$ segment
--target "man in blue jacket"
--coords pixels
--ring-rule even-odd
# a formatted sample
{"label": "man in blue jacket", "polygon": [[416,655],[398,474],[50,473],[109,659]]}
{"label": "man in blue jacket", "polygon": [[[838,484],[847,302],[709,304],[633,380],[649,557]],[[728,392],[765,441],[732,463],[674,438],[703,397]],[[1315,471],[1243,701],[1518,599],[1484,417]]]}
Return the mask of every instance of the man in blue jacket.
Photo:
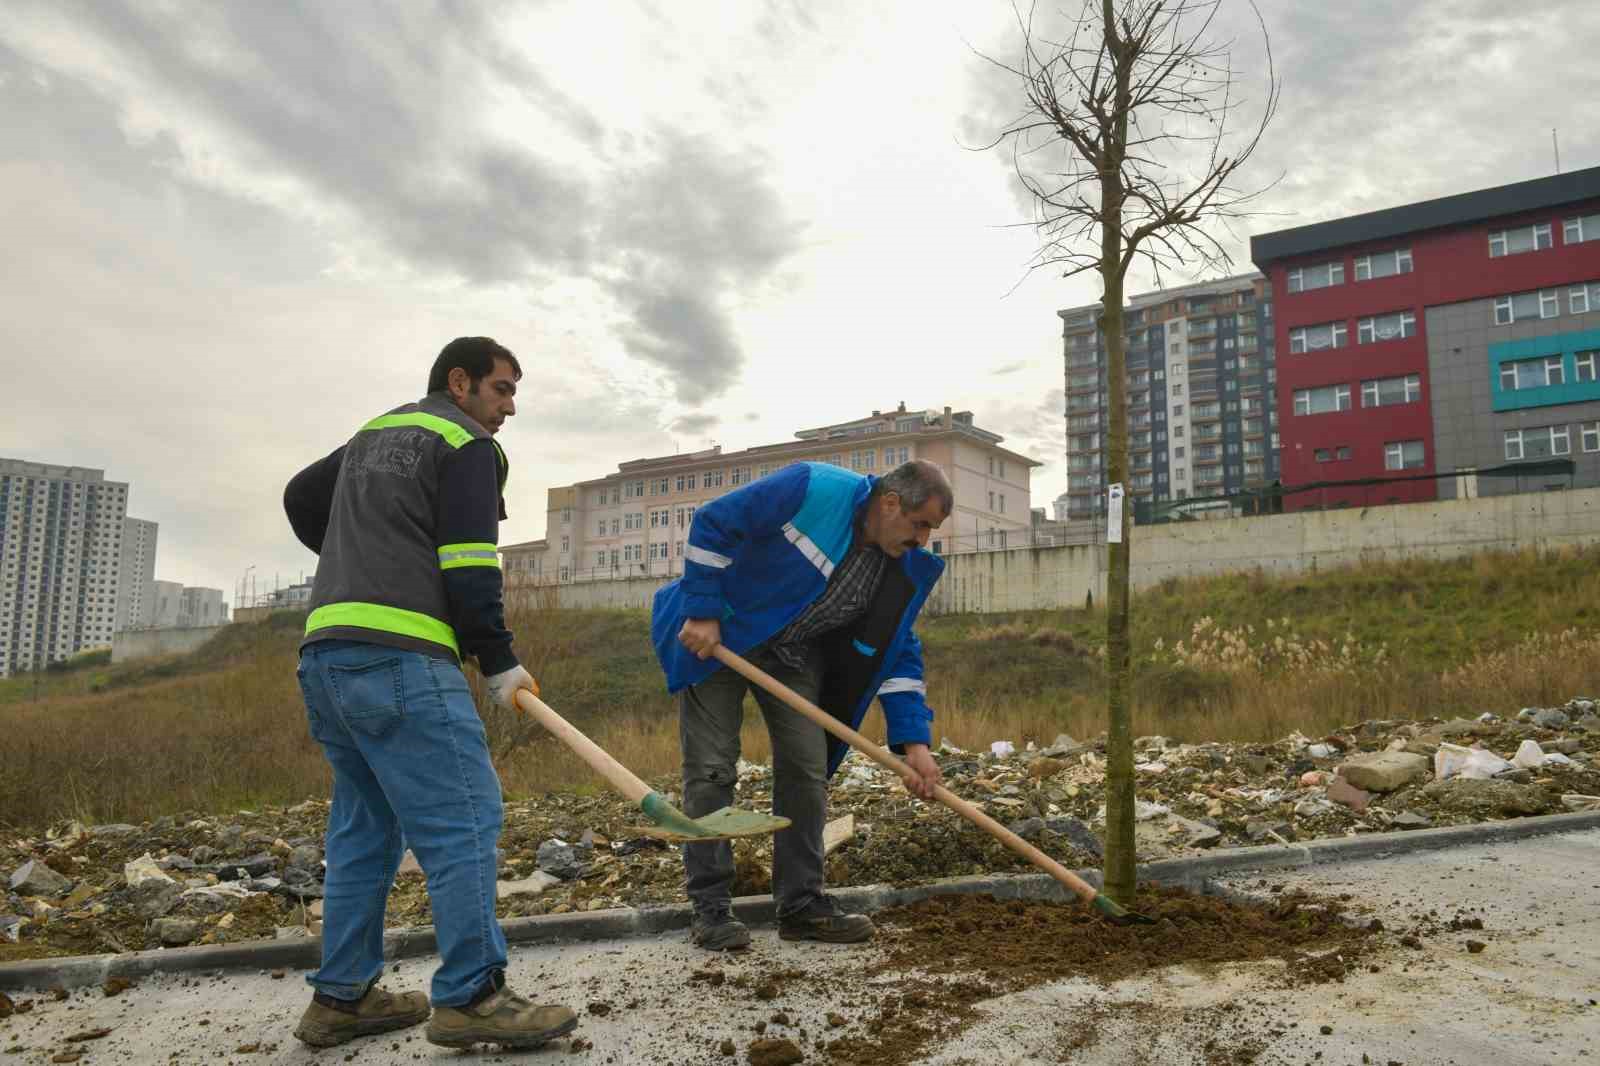
{"label": "man in blue jacket", "polygon": [[[916,616],[943,570],[942,560],[924,549],[928,538],[953,510],[953,489],[936,464],[919,460],[904,464],[880,479],[820,463],[797,463],[716,499],[694,513],[682,576],[656,593],[651,637],[679,706],[685,812],[696,818],[733,803],[746,679],[708,657],[720,642],[856,728],[876,696],[883,706],[889,744],[919,774],[910,791],[928,799],[941,774],[929,750],[932,713],[926,702],[919,640],[912,631]],[[773,751],[773,811],[793,823],[774,838],[773,887],[782,939],[851,943],[869,940],[875,929],[868,916],[844,913],[824,889],[822,840],[828,778],[847,754],[844,744],[758,688],[754,693],[767,723]],[[684,847],[687,891],[695,910],[692,940],[711,951],[744,948],[750,933],[731,913],[732,849],[722,841]]]}

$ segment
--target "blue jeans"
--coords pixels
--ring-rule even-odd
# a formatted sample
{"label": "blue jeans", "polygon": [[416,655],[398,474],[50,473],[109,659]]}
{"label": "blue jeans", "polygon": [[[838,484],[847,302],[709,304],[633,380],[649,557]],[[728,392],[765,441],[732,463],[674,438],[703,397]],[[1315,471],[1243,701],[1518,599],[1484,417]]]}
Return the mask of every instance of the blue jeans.
{"label": "blue jeans", "polygon": [[345,999],[359,998],[383,970],[384,910],[405,846],[409,845],[426,875],[441,963],[432,980],[431,999],[438,1006],[464,1005],[506,964],[506,944],[495,914],[498,839],[503,816],[500,785],[489,756],[484,728],[461,670],[454,662],[398,648],[330,639],[305,646],[297,673],[307,707],[311,735],[321,744],[334,773],[334,794],[326,838],[326,871],[321,968],[306,979],[319,992]]}

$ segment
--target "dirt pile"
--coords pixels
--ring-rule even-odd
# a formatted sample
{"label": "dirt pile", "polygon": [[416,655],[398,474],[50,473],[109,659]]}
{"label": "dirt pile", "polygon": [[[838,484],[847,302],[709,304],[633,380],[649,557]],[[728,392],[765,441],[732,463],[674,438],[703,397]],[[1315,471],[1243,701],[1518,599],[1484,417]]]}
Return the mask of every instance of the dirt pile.
{"label": "dirt pile", "polygon": [[940,897],[881,912],[876,919],[905,933],[879,968],[882,972],[920,967],[931,974],[978,975],[993,989],[1008,991],[1075,976],[1108,983],[1167,965],[1208,965],[1272,958],[1284,960],[1290,982],[1319,983],[1340,978],[1368,948],[1372,931],[1347,921],[1339,902],[1287,893],[1266,904],[1245,904],[1162,886],[1144,886],[1134,908],[1155,920],[1155,925],[1114,926],[1081,905],[975,897]]}

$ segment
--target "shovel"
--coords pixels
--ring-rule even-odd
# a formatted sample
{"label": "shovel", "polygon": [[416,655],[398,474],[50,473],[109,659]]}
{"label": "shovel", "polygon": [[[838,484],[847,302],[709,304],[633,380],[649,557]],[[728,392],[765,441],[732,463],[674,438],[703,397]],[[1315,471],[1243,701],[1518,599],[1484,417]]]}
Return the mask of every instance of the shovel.
{"label": "shovel", "polygon": [[[1110,922],[1117,925],[1156,924],[1150,917],[1126,909],[1013,832],[942,786],[935,786],[935,798],[1055,879]],[[711,653],[722,663],[775,696],[831,734],[907,780],[918,776],[901,759],[826,712],[765,672],[719,644]]]}
{"label": "shovel", "polygon": [[788,818],[750,812],[727,806],[700,818],[691,818],[670,803],[529,691],[523,688],[514,694],[518,708],[532,717],[564,743],[623,795],[637,804],[654,825],[638,827],[637,832],[670,843],[708,842],[771,834],[790,825]]}

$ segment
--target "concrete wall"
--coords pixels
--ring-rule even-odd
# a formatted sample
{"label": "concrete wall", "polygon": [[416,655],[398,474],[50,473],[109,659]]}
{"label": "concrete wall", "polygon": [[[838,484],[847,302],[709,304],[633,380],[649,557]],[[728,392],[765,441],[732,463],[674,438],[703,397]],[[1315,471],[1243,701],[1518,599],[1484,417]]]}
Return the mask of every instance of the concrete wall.
{"label": "concrete wall", "polygon": [[[1446,559],[1493,550],[1508,551],[1600,543],[1600,488],[1326,511],[1307,511],[1264,517],[1173,523],[1134,530],[1131,580],[1136,591],[1168,579],[1246,572],[1259,568],[1270,574],[1290,574],[1406,558]],[[962,554],[946,558],[947,570],[925,608],[927,614],[978,613],[1083,607],[1090,593],[1097,605],[1105,602],[1107,550],[1103,543]],[[646,608],[665,578],[642,578],[544,587],[554,591],[559,606],[577,608]]]}
{"label": "concrete wall", "polygon": [[190,652],[197,649],[219,633],[223,625],[193,628],[170,628],[119,632],[114,634],[112,648],[112,662],[120,662],[133,659]]}

